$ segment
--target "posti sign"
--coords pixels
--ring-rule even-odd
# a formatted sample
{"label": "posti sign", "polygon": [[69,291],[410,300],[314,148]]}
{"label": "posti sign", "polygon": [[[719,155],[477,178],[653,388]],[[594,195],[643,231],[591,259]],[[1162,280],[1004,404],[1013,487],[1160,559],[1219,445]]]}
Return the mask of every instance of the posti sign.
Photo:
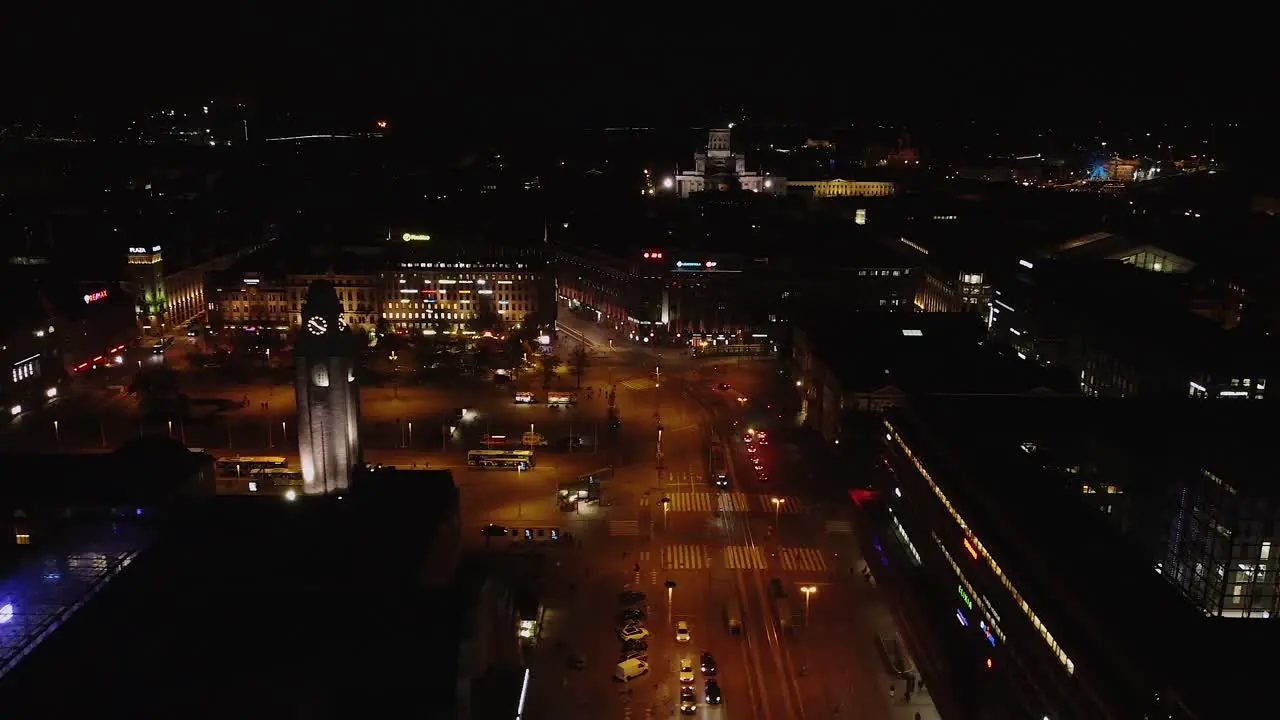
{"label": "posti sign", "polygon": [[85,304],[91,304],[105,299],[108,295],[108,290],[104,289],[83,295],[83,300]]}
{"label": "posti sign", "polygon": [[401,237],[404,242],[423,241],[429,241],[432,237],[428,234],[404,232]]}

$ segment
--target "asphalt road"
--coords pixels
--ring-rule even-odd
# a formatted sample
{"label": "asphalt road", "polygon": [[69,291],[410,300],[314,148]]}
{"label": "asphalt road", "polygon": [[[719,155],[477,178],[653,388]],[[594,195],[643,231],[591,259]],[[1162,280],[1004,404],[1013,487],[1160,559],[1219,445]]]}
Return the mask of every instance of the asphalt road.
{"label": "asphalt road", "polygon": [[[701,417],[686,438],[664,432],[662,470],[633,467],[618,476],[631,490],[616,493],[606,511],[618,533],[596,534],[588,546],[566,555],[560,601],[545,628],[540,665],[535,665],[529,717],[558,717],[590,708],[596,717],[671,717],[677,713],[679,659],[708,650],[717,658],[724,703],[718,707],[699,706],[698,717],[748,717],[776,720],[813,717],[937,718],[926,692],[905,703],[902,679],[892,677],[875,644],[878,633],[893,644],[898,636],[888,596],[853,570],[863,563],[850,502],[824,488],[820,474],[831,469],[810,466],[805,450],[787,440],[789,395],[772,362],[675,359],[668,350],[622,347],[604,351],[609,336],[576,322],[567,334],[589,342],[600,354],[617,356],[616,365],[645,371],[662,354],[666,380],[661,389],[643,389],[639,382],[619,394],[642,411],[661,404],[666,428],[672,407]],[[651,673],[624,686],[609,680],[620,644],[614,637],[619,591],[626,586],[647,593]],[[733,461],[733,487],[723,493],[706,484],[705,439],[713,428],[728,441]],[[774,441],[758,450],[769,481],[759,482],[739,432],[730,440],[727,429],[733,423],[774,429]],[[741,608],[745,632],[730,635],[725,617],[730,606]],[[688,622],[694,639],[687,646],[674,641],[675,623]],[[576,651],[588,656],[586,670],[568,670],[566,656]],[[774,605],[778,587],[788,596],[785,623]],[[811,588],[807,610],[803,588]],[[617,534],[633,526],[635,535]]]}

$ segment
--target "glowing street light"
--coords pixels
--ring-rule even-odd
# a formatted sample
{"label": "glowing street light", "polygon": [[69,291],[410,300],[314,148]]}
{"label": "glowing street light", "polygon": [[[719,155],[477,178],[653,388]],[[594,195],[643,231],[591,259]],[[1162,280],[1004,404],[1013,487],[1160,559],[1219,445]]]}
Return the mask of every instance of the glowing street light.
{"label": "glowing street light", "polygon": [[808,627],[809,623],[809,613],[811,596],[816,593],[818,588],[814,585],[800,587],[801,592],[804,594],[805,600],[805,626]]}
{"label": "glowing street light", "polygon": [[771,503],[773,504],[775,511],[775,526],[777,526],[779,522],[780,507],[781,507],[785,500],[783,498],[775,497],[771,497]]}

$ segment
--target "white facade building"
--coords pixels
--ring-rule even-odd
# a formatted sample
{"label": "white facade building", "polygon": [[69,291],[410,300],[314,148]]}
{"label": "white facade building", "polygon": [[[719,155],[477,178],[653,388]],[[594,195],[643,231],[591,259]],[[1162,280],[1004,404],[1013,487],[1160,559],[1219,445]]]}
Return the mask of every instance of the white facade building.
{"label": "white facade building", "polygon": [[691,171],[682,171],[662,180],[661,191],[669,193],[675,192],[681,197],[688,197],[694,192],[729,190],[740,188],[745,191],[778,194],[785,192],[787,182],[783,178],[747,171],[745,155],[732,152],[730,140],[731,130],[727,128],[709,130],[707,148],[695,154],[695,168]]}

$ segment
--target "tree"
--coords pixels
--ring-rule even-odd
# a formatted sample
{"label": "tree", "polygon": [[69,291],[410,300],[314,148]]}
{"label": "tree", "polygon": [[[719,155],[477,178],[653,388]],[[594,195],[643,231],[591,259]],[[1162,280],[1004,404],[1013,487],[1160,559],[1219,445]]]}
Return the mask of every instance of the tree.
{"label": "tree", "polygon": [[140,371],[133,379],[129,390],[137,395],[140,409],[144,416],[157,416],[169,414],[180,408],[181,395],[177,372],[166,366],[154,366]]}
{"label": "tree", "polygon": [[490,295],[479,295],[475,305],[475,314],[469,321],[469,329],[479,333],[486,331],[494,331],[501,330],[503,326],[503,319],[495,308]]}
{"label": "tree", "polygon": [[562,360],[557,356],[553,355],[546,355],[541,358],[544,389],[549,389],[559,369],[562,364]]}
{"label": "tree", "polygon": [[590,363],[590,359],[583,343],[579,343],[576,349],[573,350],[570,359],[571,368],[576,378],[577,387],[581,390],[583,376]]}

